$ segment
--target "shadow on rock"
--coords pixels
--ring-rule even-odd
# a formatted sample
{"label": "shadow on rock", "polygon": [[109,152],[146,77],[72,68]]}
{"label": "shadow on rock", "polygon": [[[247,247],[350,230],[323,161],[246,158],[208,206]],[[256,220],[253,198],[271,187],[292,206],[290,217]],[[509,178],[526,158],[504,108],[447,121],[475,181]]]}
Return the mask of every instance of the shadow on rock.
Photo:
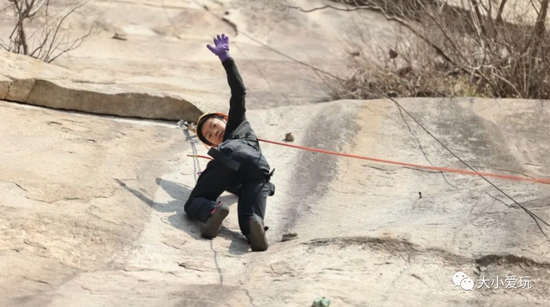
{"label": "shadow on rock", "polygon": [[[166,203],[159,203],[151,199],[140,191],[130,187],[125,183],[119,179],[115,179],[119,184],[123,188],[131,193],[154,210],[165,213],[174,212],[175,214],[168,217],[167,220],[174,228],[184,231],[190,236],[196,239],[206,240],[201,237],[201,229],[204,223],[193,220],[186,215],[184,211],[183,205],[191,193],[192,188],[181,184],[159,178],[156,178],[156,184],[174,199]],[[232,242],[229,248],[229,252],[236,255],[246,253],[249,247],[245,238],[240,232],[231,230],[222,226],[219,236],[231,240]],[[235,195],[225,195],[217,199],[229,205],[236,203],[238,199]]]}
{"label": "shadow on rock", "polygon": [[240,255],[248,253],[250,247],[244,235],[243,235],[239,232],[232,231],[224,227],[223,226],[220,235],[222,235],[225,233],[228,235],[230,235],[231,243],[229,247],[229,253],[233,255]]}
{"label": "shadow on rock", "polygon": [[[159,212],[172,212],[177,211],[181,206],[182,208],[180,199],[186,199],[188,196],[191,190],[187,187],[173,183],[169,183],[171,184],[167,191],[166,187],[165,190],[174,200],[170,201],[167,203],[158,203],[151,199],[140,191],[132,188],[127,185],[119,179],[115,179],[123,188],[131,193],[143,202],[153,209]],[[174,186],[176,186],[181,190],[176,194],[170,194],[175,191]],[[159,180],[164,183],[164,181],[157,178],[157,183],[162,187],[159,183]]]}

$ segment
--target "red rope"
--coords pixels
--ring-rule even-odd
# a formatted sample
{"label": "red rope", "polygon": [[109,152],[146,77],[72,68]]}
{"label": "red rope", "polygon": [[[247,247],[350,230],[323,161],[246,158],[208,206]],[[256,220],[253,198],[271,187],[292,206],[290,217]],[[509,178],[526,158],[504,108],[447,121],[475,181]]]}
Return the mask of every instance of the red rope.
{"label": "red rope", "polygon": [[213,160],[213,158],[208,156],[198,155],[186,155],[189,157],[197,157],[205,159]]}
{"label": "red rope", "polygon": [[[537,178],[498,174],[483,172],[476,172],[468,170],[456,169],[441,167],[416,164],[368,157],[364,156],[342,153],[332,151],[313,148],[285,143],[268,140],[259,138],[260,141],[273,144],[309,151],[314,152],[359,159],[388,164],[404,166],[419,169],[424,169],[444,172],[468,175],[473,175],[498,178],[518,181],[535,182],[545,184],[550,184],[550,179]],[[197,157],[212,160],[213,158],[207,156],[197,155],[187,155],[190,157]]]}
{"label": "red rope", "polygon": [[484,176],[511,180],[532,182],[536,182],[546,184],[550,184],[550,179],[534,178],[490,173],[482,172],[476,172],[468,170],[455,169],[442,167],[422,165],[388,160],[350,154],[341,153],[332,151],[319,149],[296,145],[262,139],[258,139],[261,141],[278,145],[294,148],[310,151],[334,155],[365,160],[382,163],[404,166],[420,169],[436,170],[437,171],[470,175],[480,175]]}

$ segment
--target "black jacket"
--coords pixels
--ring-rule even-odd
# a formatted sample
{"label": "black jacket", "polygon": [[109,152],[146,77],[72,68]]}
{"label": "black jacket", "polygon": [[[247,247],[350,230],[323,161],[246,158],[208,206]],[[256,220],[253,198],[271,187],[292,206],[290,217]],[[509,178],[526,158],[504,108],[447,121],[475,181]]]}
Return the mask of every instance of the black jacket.
{"label": "black jacket", "polygon": [[246,90],[240,75],[233,59],[230,58],[222,63],[226,71],[231,92],[230,104],[230,108],[223,142],[218,146],[218,150],[225,155],[242,164],[242,168],[237,179],[242,179],[246,180],[247,176],[246,172],[250,172],[262,170],[268,173],[270,168],[266,158],[262,155],[259,142],[251,126],[246,117],[246,107],[245,102]]}
{"label": "black jacket", "polygon": [[[195,187],[185,205],[186,209],[190,207],[198,207],[199,203],[209,203],[209,207],[214,205],[218,198],[226,189],[238,195],[238,187],[247,180],[263,180],[268,178],[270,167],[266,159],[262,154],[259,142],[246,117],[246,107],[245,103],[246,89],[233,59],[229,58],[222,63],[226,71],[231,92],[230,107],[223,141],[218,147],[218,151],[232,160],[240,163],[240,169],[236,171],[217,160],[213,160],[208,163],[206,168],[199,177]],[[189,205],[194,202],[193,206]]]}

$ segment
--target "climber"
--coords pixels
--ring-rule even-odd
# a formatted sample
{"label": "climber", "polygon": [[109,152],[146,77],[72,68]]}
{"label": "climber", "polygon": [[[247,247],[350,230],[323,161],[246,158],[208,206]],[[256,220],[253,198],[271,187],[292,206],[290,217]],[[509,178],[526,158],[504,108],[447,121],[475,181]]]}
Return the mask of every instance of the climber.
{"label": "climber", "polygon": [[207,45],[208,49],[219,58],[227,74],[228,81],[231,91],[229,114],[215,113],[208,113],[201,116],[196,122],[196,134],[203,143],[211,147],[208,153],[214,159],[208,163],[206,168],[201,174],[185,205],[185,211],[188,216],[199,221],[206,222],[201,234],[205,238],[213,239],[218,235],[223,221],[229,212],[229,206],[221,202],[217,202],[217,198],[226,190],[238,195],[238,219],[241,232],[246,237],[253,251],[265,251],[269,247],[265,232],[267,228],[264,224],[267,196],[272,196],[275,191],[275,187],[270,181],[272,174],[269,164],[261,151],[259,142],[246,117],[245,97],[246,91],[243,82],[233,59],[229,54],[229,38],[224,34],[214,39],[215,46]]}

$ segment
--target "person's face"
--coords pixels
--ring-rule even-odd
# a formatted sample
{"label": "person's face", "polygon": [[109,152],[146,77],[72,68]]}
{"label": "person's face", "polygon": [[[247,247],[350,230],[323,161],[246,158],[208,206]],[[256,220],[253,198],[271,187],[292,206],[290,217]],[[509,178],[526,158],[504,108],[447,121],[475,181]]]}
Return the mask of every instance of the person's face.
{"label": "person's face", "polygon": [[216,146],[222,143],[225,131],[226,126],[226,122],[215,117],[211,117],[205,121],[202,127],[202,133],[205,138],[211,143]]}

